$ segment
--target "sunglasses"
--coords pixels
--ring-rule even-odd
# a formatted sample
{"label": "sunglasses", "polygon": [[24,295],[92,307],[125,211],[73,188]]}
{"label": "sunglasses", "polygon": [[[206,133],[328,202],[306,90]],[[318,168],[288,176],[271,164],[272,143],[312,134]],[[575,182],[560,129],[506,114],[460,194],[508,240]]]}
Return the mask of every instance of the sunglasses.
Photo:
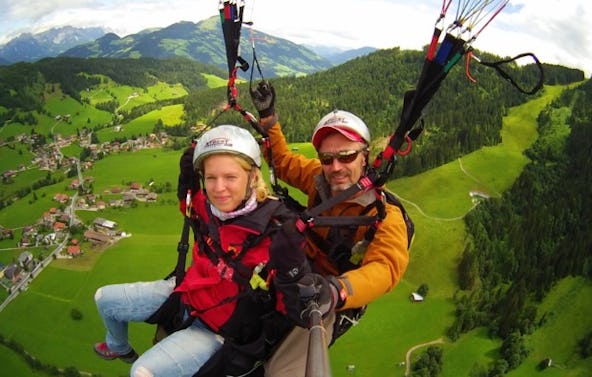
{"label": "sunglasses", "polygon": [[331,165],[335,159],[341,163],[350,163],[354,161],[360,153],[365,151],[365,148],[360,150],[346,150],[333,153],[331,152],[318,153],[318,157],[322,165]]}

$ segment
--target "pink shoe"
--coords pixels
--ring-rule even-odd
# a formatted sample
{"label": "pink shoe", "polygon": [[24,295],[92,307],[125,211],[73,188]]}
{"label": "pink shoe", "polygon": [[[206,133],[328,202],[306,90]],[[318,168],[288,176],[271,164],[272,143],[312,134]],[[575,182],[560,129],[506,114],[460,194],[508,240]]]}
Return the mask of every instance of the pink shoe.
{"label": "pink shoe", "polygon": [[94,346],[94,350],[97,355],[102,358],[106,360],[113,360],[119,357],[123,361],[127,363],[133,363],[139,357],[135,350],[131,349],[128,353],[124,354],[115,353],[110,350],[105,342],[100,343],[96,343]]}

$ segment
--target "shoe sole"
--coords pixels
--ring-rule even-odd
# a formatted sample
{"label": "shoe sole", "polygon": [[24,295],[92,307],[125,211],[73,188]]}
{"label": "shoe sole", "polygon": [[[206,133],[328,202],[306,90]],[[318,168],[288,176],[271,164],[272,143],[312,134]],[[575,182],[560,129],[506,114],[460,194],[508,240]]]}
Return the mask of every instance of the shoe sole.
{"label": "shoe sole", "polygon": [[117,357],[120,359],[124,362],[130,364],[135,362],[139,357],[139,356],[140,355],[136,354],[130,357]]}
{"label": "shoe sole", "polygon": [[111,361],[111,360],[120,359],[124,362],[127,363],[132,363],[136,361],[139,357],[139,355],[132,350],[135,353],[131,356],[125,356],[127,355],[118,356],[112,356],[112,357],[104,355],[94,348],[93,348],[95,352],[98,356],[104,360]]}

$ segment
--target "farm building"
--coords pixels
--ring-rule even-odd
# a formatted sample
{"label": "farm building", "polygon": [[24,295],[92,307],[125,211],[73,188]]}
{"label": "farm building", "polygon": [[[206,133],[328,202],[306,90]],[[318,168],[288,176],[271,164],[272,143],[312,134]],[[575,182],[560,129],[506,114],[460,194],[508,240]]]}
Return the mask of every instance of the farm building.
{"label": "farm building", "polygon": [[422,302],[424,301],[424,297],[421,295],[415,292],[412,292],[410,296],[410,300],[413,302]]}

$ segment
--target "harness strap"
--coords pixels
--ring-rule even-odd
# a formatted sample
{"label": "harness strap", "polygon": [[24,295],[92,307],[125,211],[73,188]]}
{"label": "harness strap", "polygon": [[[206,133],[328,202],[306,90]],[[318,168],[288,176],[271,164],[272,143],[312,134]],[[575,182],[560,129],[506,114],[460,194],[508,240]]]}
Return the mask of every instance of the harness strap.
{"label": "harness strap", "polygon": [[[542,88],[544,81],[544,73],[542,65],[536,56],[532,53],[522,53],[511,58],[492,62],[481,61],[473,55],[471,50],[467,58],[472,57],[480,64],[495,69],[500,76],[506,80],[513,86],[522,93],[532,95]],[[539,71],[539,77],[537,82],[532,89],[526,89],[517,84],[515,80],[511,77],[509,73],[503,70],[502,67],[504,64],[511,63],[523,57],[531,57],[535,63],[536,66]]]}
{"label": "harness strap", "polygon": [[[189,231],[192,226],[192,222],[189,216],[186,215],[184,218],[184,222],[180,240],[177,246],[177,251],[178,253],[176,266],[164,279],[167,280],[173,276],[175,276],[175,285],[179,286],[184,278],[185,274],[186,262],[186,255],[189,249]],[[188,190],[187,197],[190,197],[191,190]],[[187,208],[189,212],[190,210],[189,205]]]}
{"label": "harness strap", "polygon": [[301,233],[308,227],[314,226],[315,218],[324,211],[349,198],[361,191],[365,191],[369,189],[373,186],[373,181],[367,176],[363,176],[356,184],[351,186],[347,189],[331,197],[317,205],[301,213],[296,222],[296,226]]}
{"label": "harness strap", "polygon": [[237,283],[242,287],[249,287],[252,275],[252,271],[241,262],[246,253],[277,229],[274,222],[269,220],[275,217],[275,214],[282,204],[278,201],[267,201],[263,206],[258,208],[258,212],[256,216],[263,219],[242,218],[237,225],[256,230],[259,234],[249,234],[244,240],[239,253],[235,255],[231,255],[222,249],[218,227],[218,223],[211,211],[210,207],[206,206],[208,217],[207,224],[203,219],[199,218],[192,223],[193,230],[200,250],[206,255],[213,265],[217,267],[221,276],[227,279],[231,279]]}
{"label": "harness strap", "polygon": [[326,227],[333,226],[337,227],[354,225],[358,226],[365,225],[370,225],[375,224],[376,220],[374,216],[318,216],[311,225],[315,227]]}
{"label": "harness strap", "polygon": [[[315,232],[311,229],[307,229],[306,233],[310,241],[315,244],[318,249],[323,250],[340,273],[356,268],[360,263],[367,245],[372,241],[378,228],[386,216],[385,199],[386,197],[381,189],[376,189],[377,199],[362,210],[358,216],[318,216],[310,225],[315,227],[330,226],[329,235],[326,239]],[[359,226],[367,226],[363,240],[355,244],[353,238]],[[371,216],[366,214],[373,208],[377,208],[377,213]],[[320,196],[316,195],[314,202],[316,203],[320,202]],[[342,231],[337,235],[338,230]]]}
{"label": "harness strap", "polygon": [[[245,253],[244,246],[241,254],[232,257],[222,249],[217,221],[215,219],[208,205],[207,208],[209,218],[208,225],[209,234],[202,234],[201,237],[206,239],[206,243],[207,247],[203,250],[206,254],[211,254],[210,259],[216,259],[215,263],[222,277],[226,278],[230,278],[242,286],[248,285],[251,273],[250,269],[240,262]],[[254,235],[250,235],[248,238]]]}

